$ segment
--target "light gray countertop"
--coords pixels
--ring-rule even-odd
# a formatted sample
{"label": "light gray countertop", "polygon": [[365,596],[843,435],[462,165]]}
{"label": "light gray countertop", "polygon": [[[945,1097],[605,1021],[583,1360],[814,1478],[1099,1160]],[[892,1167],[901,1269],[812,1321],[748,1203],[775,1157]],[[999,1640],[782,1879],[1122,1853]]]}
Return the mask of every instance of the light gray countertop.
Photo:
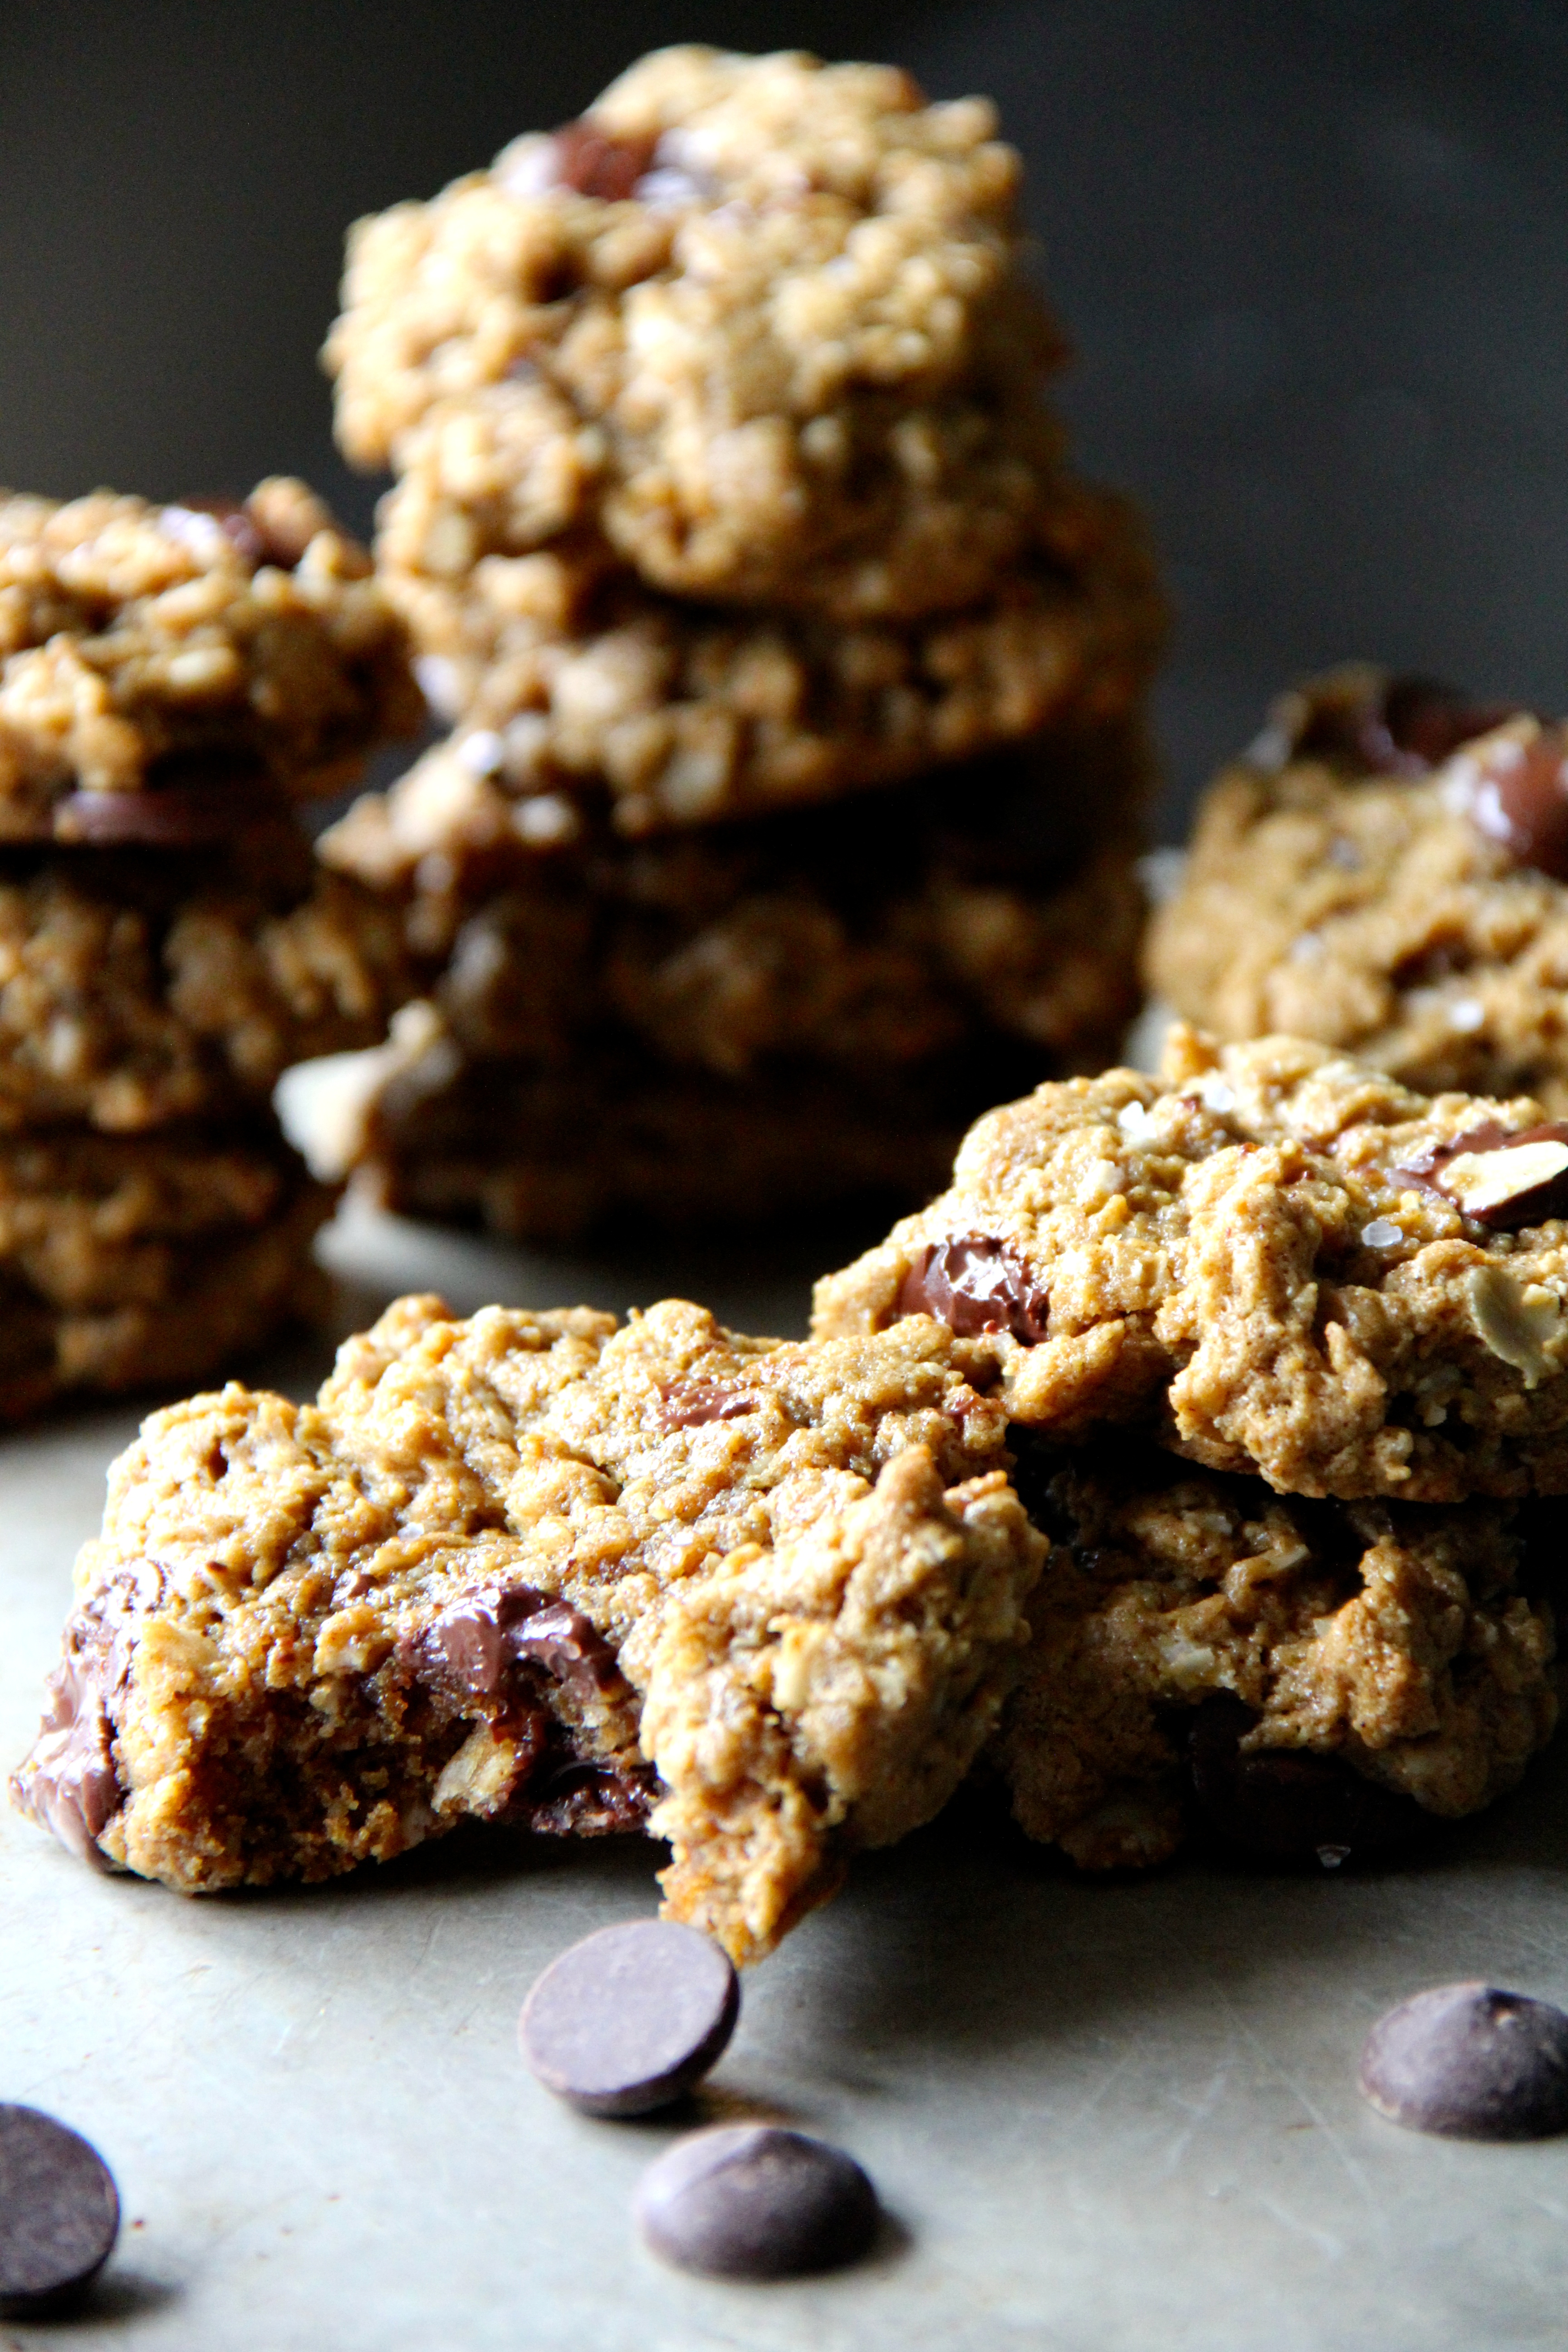
{"label": "light gray countertop", "polygon": [[[1471,1974],[1568,2002],[1568,1756],[1558,1755],[1519,1796],[1417,1867],[1301,1879],[1185,1863],[1143,1880],[1090,1883],[966,1815],[862,1863],[848,1890],[747,1979],[742,2023],[700,2105],[705,2116],[774,2112],[846,2144],[872,2171],[893,2218],[877,2259],[836,2279],[744,2290],[663,2272],[634,2243],[626,2210],[635,2179],[674,2126],[595,2123],[561,2108],[524,2074],[514,2047],[515,2011],[539,1968],[582,1932],[655,1908],[654,1854],[634,1841],[576,1848],[476,1840],[322,1889],[198,1901],[83,1869],[12,1813],[0,1813],[0,2096],[40,2105],[88,2133],[117,2172],[128,2225],[91,2305],[72,2322],[0,2326],[0,2346],[179,2347],[179,2352],[717,2352],[717,2347],[904,2352],[1402,2352],[1562,2346],[1568,2332],[1568,2142],[1505,2149],[1421,2139],[1373,2117],[1353,2088],[1360,2039],[1381,2010],[1422,1985]],[[98,1520],[105,1466],[136,1425],[133,1410],[86,1413],[0,1441],[0,1760],[11,1765],[29,1738],[68,1597],[72,1554]],[[800,1328],[807,1260],[665,1263],[657,1286],[633,1261],[543,1262],[353,1213],[330,1237],[353,1319],[400,1287],[441,1287],[465,1311],[490,1295],[535,1305],[581,1295],[609,1305],[686,1287],[751,1327]],[[326,1360],[303,1349],[272,1371],[302,1393]]]}

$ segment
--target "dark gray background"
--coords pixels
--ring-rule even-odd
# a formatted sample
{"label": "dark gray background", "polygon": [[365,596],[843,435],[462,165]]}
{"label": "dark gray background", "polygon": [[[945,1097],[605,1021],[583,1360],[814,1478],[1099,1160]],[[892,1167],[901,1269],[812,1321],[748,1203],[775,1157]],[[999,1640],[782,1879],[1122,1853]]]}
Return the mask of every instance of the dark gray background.
{"label": "dark gray background", "polygon": [[595,0],[541,8],[522,0],[7,0],[0,9],[0,480],[64,495],[102,481],[154,494],[245,486],[265,470],[301,470],[363,526],[374,494],[335,462],[315,351],[331,314],[343,224],[481,163],[516,130],[568,117],[642,47],[677,37],[897,58],[940,96],[988,89],[1026,154],[1048,281],[1079,352],[1063,391],[1086,465],[1133,488],[1152,509],[1181,617],[1161,709],[1173,788],[1168,820],[1289,674],[1354,652],[1442,671],[1484,689],[1568,707],[1568,9],[1531,0],[967,0],[967,5]]}

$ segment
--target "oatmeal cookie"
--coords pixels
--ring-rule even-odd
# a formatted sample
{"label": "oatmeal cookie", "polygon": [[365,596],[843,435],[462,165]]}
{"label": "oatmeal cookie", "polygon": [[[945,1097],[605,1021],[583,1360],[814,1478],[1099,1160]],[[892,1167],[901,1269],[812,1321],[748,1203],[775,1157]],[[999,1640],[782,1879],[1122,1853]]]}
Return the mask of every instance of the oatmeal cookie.
{"label": "oatmeal cookie", "polygon": [[950,774],[816,809],[627,842],[602,821],[576,815],[554,848],[527,844],[513,820],[542,803],[516,800],[443,744],[386,793],[364,796],[319,844],[326,864],[401,904],[410,953],[441,972],[435,997],[465,1052],[557,1061],[605,1022],[645,1036],[668,1060],[740,1077],[781,1053],[846,1064],[906,1064],[954,1045],[979,1024],[1037,1044],[1058,1067],[1100,1067],[1135,1008],[1135,963],[1142,906],[1134,867],[1150,761],[1139,730],[1053,737]]}
{"label": "oatmeal cookie", "polygon": [[398,1853],[467,1816],[565,1832],[650,1824],[673,1843],[668,1906],[749,1960],[834,1888],[855,1845],[890,1842],[939,1809],[993,1727],[1026,1639],[1021,1609],[1045,1551],[1002,1474],[1003,1415],[965,1380],[969,1348],[932,1325],[843,1346],[784,1345],[730,1335],[700,1307],[668,1301],[619,1328],[606,1315],[487,1310],[463,1324],[429,1298],[403,1300],[344,1350],[314,1406],[234,1385],[153,1416],[112,1471],[102,1538],[86,1548],[48,1719],[14,1793],[71,1844],[188,1891],[327,1874]]}
{"label": "oatmeal cookie", "polygon": [[1529,1554],[1513,1508],[1483,1501],[1438,1509],[1380,1501],[1338,1504],[1278,1496],[1258,1480],[1188,1469],[1124,1437],[1068,1453],[1025,1441],[1016,1481],[1034,1517],[1057,1540],[1028,1611],[1034,1634],[1021,1681],[989,1751],[1023,1829],[1090,1869],[1154,1864],[1176,1849],[1194,1811],[1228,1838],[1276,1857],[1339,1860],[1409,1835],[1424,1814],[1452,1819],[1478,1810],[1513,1786],[1552,1734],[1558,1713],[1552,1605],[1528,1586]]}
{"label": "oatmeal cookie", "polygon": [[[1289,1030],[1355,1053],[1423,1092],[1528,1093],[1555,1116],[1568,1111],[1568,813],[1563,733],[1526,715],[1461,705],[1451,728],[1427,735],[1433,763],[1388,735],[1385,747],[1346,726],[1332,735],[1322,685],[1295,698],[1302,725],[1278,729],[1215,782],[1204,801],[1180,890],[1152,924],[1147,960],[1151,983],[1183,1013],[1231,1040]],[[1373,677],[1366,705],[1375,716],[1384,699],[1418,711],[1417,688]]]}
{"label": "oatmeal cookie", "polygon": [[201,1118],[223,1121],[264,1106],[281,1070],[304,1056],[370,1045],[384,1034],[389,1013],[416,992],[397,911],[347,877],[311,874],[308,844],[290,831],[268,877],[264,847],[249,835],[250,854],[135,849],[0,850],[0,1133],[79,1122],[108,1132],[132,1132]]}
{"label": "oatmeal cookie", "polygon": [[752,58],[687,47],[646,57],[562,131],[524,137],[428,204],[404,203],[351,232],[343,310],[324,354],[338,381],[338,436],[353,461],[419,476],[487,520],[497,550],[518,554],[567,532],[602,539],[649,584],[687,596],[809,606],[845,618],[908,617],[974,598],[1030,544],[1033,514],[1059,456],[1059,434],[1038,406],[1038,383],[1065,349],[1022,271],[1014,215],[1019,159],[996,139],[994,110],[980,99],[930,107],[905,73],[869,65],[827,66],[799,53]]}
{"label": "oatmeal cookie", "polygon": [[301,482],[263,481],[242,506],[220,501],[162,507],[101,491],[64,505],[41,498],[0,492],[0,839],[179,842],[225,837],[238,817],[288,798],[329,794],[353,783],[377,739],[415,731],[418,709],[399,628],[372,574],[371,562]]}
{"label": "oatmeal cookie", "polygon": [[331,1198],[281,1140],[263,1133],[227,1138],[178,1130],[150,1137],[112,1137],[68,1129],[0,1142],[0,1419],[22,1419],[67,1391],[110,1392],[184,1384],[211,1373],[310,1307],[321,1289],[309,1253],[312,1235],[331,1210]]}
{"label": "oatmeal cookie", "polygon": [[1536,1103],[1447,1095],[1430,1101],[1371,1068],[1305,1041],[1279,1037],[1220,1049],[1178,1028],[1159,1081],[1130,1070],[1048,1085],[982,1119],[964,1140],[950,1191],[817,1293],[817,1330],[832,1336],[885,1328],[905,1315],[937,1315],[966,1333],[989,1334],[1013,1415],[1072,1439],[1107,1420],[1149,1419],[1172,1448],[1212,1467],[1258,1472],[1283,1493],[1435,1502],[1568,1489],[1568,1127],[1544,1125]]}
{"label": "oatmeal cookie", "polygon": [[590,557],[552,551],[518,558],[489,556],[453,577],[419,568],[402,539],[406,488],[387,500],[381,548],[384,585],[420,648],[419,677],[440,715],[462,720],[464,754],[515,797],[568,802],[608,794],[617,827],[632,835],[721,821],[888,784],[1057,728],[1079,729],[1127,720],[1143,697],[1163,642],[1165,614],[1141,526],[1122,500],[1075,482],[1052,509],[1050,540],[974,604],[921,623],[836,625],[812,614],[727,613],[665,599]]}

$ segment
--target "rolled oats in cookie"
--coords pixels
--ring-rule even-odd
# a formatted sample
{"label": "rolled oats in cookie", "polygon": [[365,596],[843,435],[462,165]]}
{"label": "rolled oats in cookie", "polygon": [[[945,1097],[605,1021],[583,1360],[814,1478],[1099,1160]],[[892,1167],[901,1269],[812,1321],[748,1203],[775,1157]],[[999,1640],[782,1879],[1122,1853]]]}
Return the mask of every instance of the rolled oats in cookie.
{"label": "rolled oats in cookie", "polygon": [[1147,1865],[1166,1858],[1198,1820],[1250,1853],[1335,1865],[1410,1843],[1423,1823],[1478,1811],[1513,1786],[1552,1735],[1558,1710],[1552,1607],[1535,1592],[1524,1516],[1511,1506],[1477,1501],[1436,1509],[1380,1500],[1342,1504],[1274,1494],[1259,1480],[1193,1468],[1123,1434],[1069,1450],[1019,1435],[1016,1481],[1033,1518],[1053,1537],[1053,1551],[1028,1610],[1033,1637],[1022,1678],[987,1755],[1023,1829],[1090,1869]]}
{"label": "rolled oats in cookie", "polygon": [[1045,1550],[1005,1479],[1003,1412],[969,1382],[967,1346],[931,1324],[827,1347],[742,1339],[680,1301],[633,1318],[489,1309],[463,1324],[426,1298],[404,1300],[345,1349],[314,1405],[231,1385],[153,1416],[111,1474],[103,1535],[85,1549],[47,1719],[14,1786],[19,1802],[76,1848],[189,1891],[333,1874],[399,1852],[468,1816],[563,1832],[650,1825],[675,1851],[664,1880],[668,1913],[715,1936],[738,1961],[757,1957],[836,1885],[855,1846],[890,1842],[939,1810],[993,1728],[1025,1641],[1023,1606]]}
{"label": "rolled oats in cookie", "polygon": [[1065,479],[1029,554],[972,602],[917,621],[837,623],[806,612],[727,611],[660,596],[590,550],[568,546],[523,556],[479,555],[431,533],[423,488],[411,478],[384,501],[378,554],[386,593],[409,625],[422,685],[439,716],[459,720],[461,754],[515,799],[567,805],[608,799],[616,825],[629,835],[708,824],[886,785],[1054,730],[1128,723],[1140,706],[1163,641],[1166,615],[1141,523],[1121,499]]}
{"label": "rolled oats in cookie", "polygon": [[1386,1069],[1423,1093],[1531,1094],[1554,1117],[1568,1109],[1568,1036],[1562,1015],[1568,974],[1568,782],[1562,730],[1524,714],[1359,669],[1328,678],[1288,699],[1273,729],[1209,788],[1179,889],[1152,924],[1145,959],[1150,983],[1183,1014],[1229,1040],[1282,1032],[1318,1038]]}
{"label": "rolled oats in cookie", "polygon": [[324,353],[337,383],[339,438],[353,461],[423,478],[447,499],[446,530],[517,556],[563,533],[599,537],[650,584],[691,597],[813,605],[847,616],[910,615],[969,600],[1030,546],[1035,509],[1059,457],[1059,434],[1038,405],[1038,383],[1063,349],[1022,268],[1015,210],[1019,163],[983,99],[930,106],[901,70],[784,53],[754,58],[684,46],[654,53],[623,74],[576,124],[523,138],[427,204],[404,203],[352,232],[341,316]]}
{"label": "rolled oats in cookie", "polygon": [[136,841],[180,845],[215,838],[286,800],[331,793],[353,782],[378,739],[414,730],[418,712],[399,626],[374,578],[370,560],[302,483],[280,478],[262,482],[243,504],[205,500],[163,507],[102,491],[66,503],[0,492],[0,838],[113,844]]}
{"label": "rolled oats in cookie", "polygon": [[[1108,1420],[1148,1423],[1173,1449],[1213,1468],[1258,1473],[1281,1493],[1438,1503],[1568,1490],[1568,1225],[1549,1213],[1556,1196],[1539,1153],[1540,1106],[1447,1094],[1429,1101],[1370,1066],[1304,1040],[1277,1037],[1221,1048],[1178,1028],[1160,1080],[1128,1070],[1051,1084],[978,1121],[959,1152],[950,1190],[853,1265],[818,1285],[816,1328],[833,1337],[894,1328],[936,1250],[987,1248],[1016,1273],[979,1318],[1015,1419],[1074,1441]],[[1451,1190],[1438,1181],[1449,1149],[1468,1165]]]}

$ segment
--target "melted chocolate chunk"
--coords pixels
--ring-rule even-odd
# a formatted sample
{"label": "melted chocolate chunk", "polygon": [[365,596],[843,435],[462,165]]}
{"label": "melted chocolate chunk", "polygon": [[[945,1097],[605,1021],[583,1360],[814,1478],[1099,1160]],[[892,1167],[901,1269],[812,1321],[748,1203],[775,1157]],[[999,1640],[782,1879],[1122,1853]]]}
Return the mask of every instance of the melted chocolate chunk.
{"label": "melted chocolate chunk", "polygon": [[288,807],[285,796],[267,776],[248,768],[243,774],[213,776],[211,763],[196,763],[198,781],[182,781],[184,763],[171,762],[169,782],[160,782],[154,771],[147,791],[76,791],[56,803],[53,814],[54,837],[66,844],[105,846],[135,843],[174,847],[228,841],[249,826],[275,821]]}
{"label": "melted chocolate chunk", "polygon": [[1518,863],[1535,868],[1560,881],[1568,881],[1568,729],[1553,726],[1523,743],[1506,736],[1464,765],[1459,781],[1466,815],[1484,836],[1501,845]]}
{"label": "melted chocolate chunk", "polygon": [[1208,1826],[1226,1843],[1258,1859],[1280,1863],[1317,1862],[1334,1868],[1348,1858],[1367,1859],[1396,1853],[1419,1841],[1430,1829],[1430,1819],[1411,1801],[1368,1782],[1336,1758],[1301,1749],[1268,1749],[1242,1754],[1239,1743],[1257,1720],[1251,1709],[1229,1693],[1207,1698],[1194,1712],[1188,1735],[1188,1766],[1194,1799]]}
{"label": "melted chocolate chunk", "polygon": [[1295,746],[1300,754],[1346,758],[1375,773],[1415,779],[1439,765],[1465,742],[1489,731],[1519,713],[1516,706],[1476,704],[1458,690],[1436,680],[1405,675],[1389,679],[1376,694],[1325,694],[1315,700]]}
{"label": "melted chocolate chunk", "polygon": [[537,1665],[562,1684],[574,1684],[587,1696],[597,1696],[621,1687],[622,1678],[612,1650],[583,1612],[531,1587],[521,1584],[479,1593],[444,1614],[425,1634],[420,1647],[426,1677],[461,1701],[478,1702],[482,1711],[501,1716],[529,1704],[533,1696],[521,1669]]}
{"label": "melted chocolate chunk", "polygon": [[653,136],[628,138],[604,131],[586,117],[563,126],[553,133],[557,183],[584,195],[610,203],[632,198],[638,182],[650,168],[657,142]]}
{"label": "melted chocolate chunk", "polygon": [[1382,2115],[1405,2127],[1443,2136],[1496,2141],[1531,2140],[1568,2132],[1568,2015],[1551,2004],[1478,1982],[1464,1982],[1426,1990],[1402,2003],[1377,2021],[1363,2046],[1359,2076],[1361,2092]]}
{"label": "melted chocolate chunk", "polygon": [[695,1381],[670,1385],[665,1391],[664,1425],[668,1430],[682,1429],[745,1416],[757,1409],[757,1400],[752,1395],[720,1382]]}
{"label": "melted chocolate chunk", "polygon": [[155,1601],[162,1583],[157,1570],[145,1567],[140,1579],[128,1577],[110,1585],[67,1622],[62,1660],[48,1677],[47,1710],[25,1771],[12,1778],[11,1793],[16,1803],[79,1858],[105,1864],[96,1842],[124,1800],[113,1753],[116,1714],[129,1685],[132,1644],[128,1619]]}
{"label": "melted chocolate chunk", "polygon": [[653,2252],[679,2268],[710,2275],[760,2279],[801,2275],[839,2266],[867,2252],[877,2233],[880,2210],[873,2184],[858,2164],[841,2149],[792,2130],[763,2124],[710,2127],[679,2140],[651,2165],[638,2188],[635,2212],[644,2236]]}
{"label": "melted chocolate chunk", "polygon": [[658,1776],[652,1766],[567,1760],[542,1773],[508,1809],[507,1821],[537,1834],[578,1837],[641,1832],[662,1791]]}
{"label": "melted chocolate chunk", "polygon": [[536,1981],[520,2014],[519,2041],[523,2060],[548,2089],[584,2112],[618,2118],[652,2113],[683,2097],[712,2068],[731,2038],[740,2010],[740,1987],[733,1967],[719,1946],[694,1928],[666,1921],[639,1920],[601,1929],[569,1948]]}
{"label": "melted chocolate chunk", "polygon": [[1392,1172],[1459,1207],[1463,1213],[1491,1230],[1515,1231],[1568,1214],[1568,1122],[1549,1122],[1513,1131],[1489,1120],[1425,1153],[1416,1162],[1397,1165]]}
{"label": "melted chocolate chunk", "polygon": [[80,2136],[46,2114],[28,2105],[0,2104],[0,2309],[14,2316],[46,2316],[63,2310],[105,2263],[120,2230],[120,2201],[112,2175],[95,2149]]}
{"label": "melted chocolate chunk", "polygon": [[1005,1330],[1025,1344],[1037,1344],[1047,1336],[1049,1297],[1006,1244],[991,1236],[971,1234],[929,1245],[905,1276],[897,1299],[900,1314],[927,1314],[943,1322],[962,1338]]}

